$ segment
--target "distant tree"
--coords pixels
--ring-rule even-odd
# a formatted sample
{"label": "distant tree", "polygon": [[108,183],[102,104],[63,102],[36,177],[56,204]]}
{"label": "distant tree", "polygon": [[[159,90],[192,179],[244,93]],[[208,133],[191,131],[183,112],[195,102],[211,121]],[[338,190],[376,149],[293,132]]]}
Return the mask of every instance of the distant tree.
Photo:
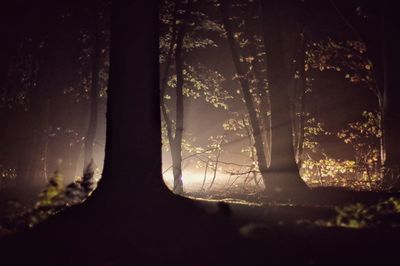
{"label": "distant tree", "polygon": [[262,3],[263,34],[266,50],[267,78],[270,89],[271,105],[271,135],[272,140],[271,157],[271,164],[268,170],[268,177],[266,187],[272,191],[276,190],[291,191],[303,191],[308,187],[301,178],[296,164],[293,143],[290,112],[290,105],[288,93],[290,83],[294,76],[289,67],[295,58],[290,49],[295,43],[300,32],[296,31],[296,27],[293,27],[298,19],[294,16],[296,7],[300,9],[304,7],[294,5],[291,1],[268,1]]}
{"label": "distant tree", "polygon": [[203,33],[208,32],[215,32],[220,34],[221,30],[218,24],[209,19],[197,1],[171,1],[165,0],[161,4],[160,20],[161,24],[160,45],[160,66],[161,70],[160,83],[161,110],[163,121],[163,131],[165,136],[163,140],[164,147],[170,151],[172,162],[172,169],[174,182],[173,191],[177,193],[183,193],[182,169],[183,153],[192,149],[188,147],[190,141],[184,125],[184,106],[185,98],[197,99],[202,97],[208,103],[217,108],[227,109],[226,99],[231,98],[227,92],[220,89],[223,78],[219,72],[201,64],[194,64],[188,60],[190,53],[196,50],[215,47],[215,42]]}
{"label": "distant tree", "polygon": [[371,64],[365,65],[371,74],[368,81],[377,96],[381,121],[380,126],[382,132],[381,141],[381,149],[380,153],[383,175],[383,186],[389,188],[395,184],[399,179],[399,166],[400,160],[399,145],[397,139],[400,128],[397,121],[399,120],[399,112],[398,103],[400,99],[400,94],[396,88],[397,84],[397,71],[400,54],[398,48],[399,43],[398,34],[398,30],[395,26],[398,21],[396,10],[398,6],[392,1],[385,1],[381,2],[371,1],[360,3],[354,1],[345,5],[336,1],[331,0],[330,3],[343,23],[347,26],[349,30],[354,36],[356,40],[366,46],[366,55]]}
{"label": "distant tree", "polygon": [[[173,189],[174,193],[183,193],[182,170],[182,149],[183,127],[184,110],[183,97],[183,88],[184,84],[183,69],[183,60],[182,55],[184,39],[186,32],[186,26],[188,14],[187,5],[183,5],[184,11],[184,15],[177,13],[182,11],[180,1],[175,2],[172,21],[172,33],[170,43],[170,47],[167,56],[165,70],[161,85],[161,108],[167,129],[167,134],[170,147],[173,167],[172,168],[174,180]],[[164,101],[165,93],[165,88],[167,85],[169,69],[172,63],[173,55],[175,60],[176,81],[175,94],[176,92],[175,107],[176,111],[175,120],[175,127],[167,111]]]}
{"label": "distant tree", "polygon": [[240,58],[241,57],[234,37],[234,33],[229,18],[230,2],[225,0],[220,1],[220,8],[222,19],[230,49],[231,50],[232,58],[237,74],[246,107],[249,114],[249,123],[251,127],[252,131],[252,137],[254,141],[254,145],[256,154],[258,168],[263,178],[264,182],[267,180],[266,172],[268,167],[267,162],[267,158],[265,153],[264,144],[262,137],[261,127],[260,122],[257,117],[257,114],[253,97],[251,93],[251,89],[249,81],[246,76],[245,70],[243,68]]}
{"label": "distant tree", "polygon": [[[241,87],[246,108],[249,114],[249,122],[251,129],[257,161],[257,164],[264,181],[266,191],[275,192],[304,191],[307,187],[300,177],[294,157],[293,141],[290,112],[289,89],[289,84],[291,79],[290,72],[286,67],[290,66],[293,59],[289,51],[285,50],[282,46],[294,41],[292,35],[283,40],[282,31],[288,28],[283,28],[284,18],[281,10],[287,10],[288,6],[273,2],[262,5],[263,27],[264,44],[266,51],[267,76],[271,109],[271,161],[268,167],[265,145],[267,141],[263,140],[262,123],[267,124],[265,118],[260,120],[256,110],[255,100],[253,97],[250,84],[240,58],[240,52],[236,44],[234,33],[231,24],[228,11],[230,7],[229,1],[221,1],[220,8],[225,29],[232,54],[232,58],[235,66]],[[254,64],[256,76],[259,76],[258,66]],[[267,96],[264,92],[261,97],[266,101]],[[251,35],[249,28],[247,25],[247,35]],[[266,108],[267,103],[264,102],[261,107]],[[259,85],[263,84],[263,80],[258,80]]]}
{"label": "distant tree", "polygon": [[85,171],[91,162],[94,163],[93,158],[93,148],[95,140],[97,130],[98,118],[98,101],[100,90],[100,73],[102,60],[102,42],[104,42],[102,37],[102,22],[101,18],[102,14],[97,6],[92,5],[93,9],[91,10],[92,20],[88,23],[91,23],[90,27],[92,38],[92,52],[90,57],[91,61],[91,76],[90,103],[90,114],[89,121],[85,138],[84,143],[84,153],[83,172]]}

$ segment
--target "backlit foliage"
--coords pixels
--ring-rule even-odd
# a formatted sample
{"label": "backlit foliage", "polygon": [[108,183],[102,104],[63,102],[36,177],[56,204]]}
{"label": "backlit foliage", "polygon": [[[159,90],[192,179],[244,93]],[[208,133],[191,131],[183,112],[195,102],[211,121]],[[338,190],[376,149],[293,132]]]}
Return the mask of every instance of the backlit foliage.
{"label": "backlit foliage", "polygon": [[382,178],[379,149],[379,142],[381,135],[381,131],[379,127],[379,114],[371,112],[364,111],[362,115],[363,120],[355,122],[349,123],[348,128],[340,130],[336,133],[337,137],[345,143],[353,148],[354,152],[354,159],[339,159],[330,157],[327,153],[322,150],[317,139],[322,135],[332,135],[332,133],[324,130],[322,123],[316,123],[314,118],[307,120],[304,133],[305,139],[303,144],[304,150],[301,173],[303,178],[311,185],[326,186],[339,186],[350,187],[357,190],[360,189],[381,189]]}
{"label": "backlit foliage", "polygon": [[334,227],[333,226],[350,228],[357,229],[380,227],[400,227],[400,224],[398,218],[400,214],[400,199],[393,197],[391,197],[385,200],[382,200],[375,204],[369,206],[364,204],[358,203],[349,205],[342,207],[335,207],[337,214],[335,218],[327,220],[317,220],[315,223],[320,226]]}
{"label": "backlit foliage", "polygon": [[306,53],[307,57],[305,66],[307,70],[310,69],[317,69],[321,71],[328,70],[332,70],[345,73],[344,77],[353,83],[366,82],[370,82],[373,80],[372,65],[371,61],[365,56],[366,48],[365,44],[359,41],[353,41],[349,40],[345,41],[336,41],[330,38],[327,39],[327,40],[310,44]]}
{"label": "backlit foliage", "polygon": [[353,177],[356,172],[356,162],[353,160],[347,160],[332,158],[323,150],[319,143],[318,139],[323,135],[328,136],[333,134],[325,129],[323,122],[317,122],[315,118],[309,118],[305,120],[303,148],[304,149],[302,157],[301,174],[303,179],[311,186],[350,186],[356,189],[359,184],[356,184]]}
{"label": "backlit foliage", "polygon": [[317,152],[317,149],[319,145],[317,138],[322,135],[330,135],[333,133],[326,131],[328,130],[324,129],[324,124],[321,122],[317,122],[316,118],[310,117],[310,113],[306,115],[304,130],[304,135],[303,148],[312,152]]}
{"label": "backlit foliage", "polygon": [[37,202],[34,208],[21,215],[19,219],[21,224],[18,226],[27,226],[31,227],[40,222],[68,207],[81,203],[87,199],[87,198],[97,186],[97,181],[94,177],[93,161],[88,167],[82,178],[77,180],[65,187],[64,188],[62,175],[59,172],[55,172],[53,177],[49,181],[45,189],[40,194]]}
{"label": "backlit foliage", "polygon": [[[184,80],[183,95],[189,98],[196,99],[201,98],[215,107],[218,108],[228,109],[227,101],[233,98],[222,86],[222,82],[225,80],[223,76],[216,71],[210,69],[201,64],[197,64],[196,66],[189,65],[185,65],[185,69],[183,70],[184,76]],[[176,86],[176,75],[171,75],[169,80],[167,84],[170,89],[174,89]],[[167,93],[164,97],[165,100],[170,100],[173,98]]]}
{"label": "backlit foliage", "polygon": [[59,172],[55,172],[54,176],[50,179],[45,189],[39,196],[38,206],[49,206],[53,205],[56,201],[57,197],[59,197],[64,190],[63,183],[63,179],[60,173]]}
{"label": "backlit foliage", "polygon": [[338,137],[348,144],[352,146],[355,152],[355,156],[358,167],[359,174],[368,182],[370,187],[377,189],[381,184],[381,165],[380,158],[379,141],[382,136],[382,132],[380,128],[380,117],[379,113],[364,111],[362,115],[364,121],[361,121],[350,123],[348,129],[344,129],[338,132]]}

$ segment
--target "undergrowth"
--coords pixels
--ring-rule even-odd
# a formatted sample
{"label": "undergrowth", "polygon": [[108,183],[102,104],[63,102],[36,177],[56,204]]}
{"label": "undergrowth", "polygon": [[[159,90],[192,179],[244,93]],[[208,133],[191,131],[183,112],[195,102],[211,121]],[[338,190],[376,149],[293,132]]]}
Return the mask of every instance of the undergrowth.
{"label": "undergrowth", "polygon": [[400,227],[400,198],[391,197],[385,200],[382,200],[375,204],[371,205],[367,205],[360,203],[351,204],[343,207],[335,207],[337,214],[335,218],[323,220],[323,219],[315,221],[314,223],[319,226],[334,227],[342,227],[358,229],[380,227]]}
{"label": "undergrowth", "polygon": [[73,182],[64,188],[63,183],[63,178],[60,172],[55,172],[53,176],[49,181],[44,190],[38,195],[38,199],[35,205],[31,209],[24,206],[17,201],[9,201],[5,206],[11,210],[3,210],[2,218],[0,224],[0,236],[10,234],[17,231],[32,227],[51,216],[63,210],[68,207],[81,203],[87,199],[95,188],[96,184],[94,177],[94,171],[91,164],[86,169],[82,178]]}

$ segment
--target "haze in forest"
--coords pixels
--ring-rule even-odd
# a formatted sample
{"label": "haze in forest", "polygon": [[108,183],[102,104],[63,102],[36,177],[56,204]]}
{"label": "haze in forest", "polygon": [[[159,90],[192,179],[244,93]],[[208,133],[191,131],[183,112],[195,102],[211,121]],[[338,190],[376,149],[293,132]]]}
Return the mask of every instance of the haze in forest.
{"label": "haze in forest", "polygon": [[[391,180],[383,180],[391,170],[386,163],[384,136],[384,96],[382,72],[378,63],[372,63],[373,58],[382,44],[374,42],[370,50],[353,26],[377,19],[368,5],[360,6],[350,3],[346,6],[332,1],[328,4],[300,2],[292,5],[285,3],[279,4],[283,11],[274,17],[281,21],[272,21],[271,29],[265,26],[268,15],[257,1],[231,1],[229,5],[223,1],[190,1],[185,4],[163,1],[160,11],[160,75],[163,146],[163,168],[165,180],[169,187],[188,192],[211,191],[215,189],[214,193],[253,193],[264,189],[265,178],[260,170],[260,162],[268,173],[272,146],[284,146],[282,132],[271,138],[273,132],[271,107],[273,103],[269,79],[274,78],[268,69],[268,60],[275,60],[270,53],[283,53],[285,74],[276,90],[287,95],[288,99],[276,107],[276,112],[283,113],[281,106],[287,104],[290,119],[274,122],[275,127],[290,127],[292,132],[294,160],[302,178],[310,187],[343,187],[358,190],[375,190],[386,189],[397,182],[393,175]],[[284,32],[271,36],[266,36],[269,30]],[[351,16],[347,13],[353,8],[358,11]],[[274,42],[283,42],[283,47],[276,43],[269,44],[269,38]],[[261,149],[265,155],[259,155]],[[181,150],[182,156],[176,155]]]}

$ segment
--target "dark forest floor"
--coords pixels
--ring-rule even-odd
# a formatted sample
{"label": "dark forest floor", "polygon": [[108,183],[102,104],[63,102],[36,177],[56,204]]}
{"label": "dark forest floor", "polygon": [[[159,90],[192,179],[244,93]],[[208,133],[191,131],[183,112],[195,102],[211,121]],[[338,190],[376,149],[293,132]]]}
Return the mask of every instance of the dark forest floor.
{"label": "dark forest floor", "polygon": [[326,187],[322,188],[314,188],[304,197],[284,200],[274,197],[268,196],[262,193],[256,193],[245,195],[241,193],[232,193],[208,194],[203,192],[193,193],[187,195],[191,198],[201,199],[207,201],[219,201],[230,203],[232,211],[238,217],[248,217],[261,222],[265,221],[280,224],[312,224],[320,226],[328,226],[332,227],[337,226],[353,228],[362,228],[387,226],[388,227],[396,227],[400,226],[400,192],[354,191],[342,188]]}
{"label": "dark forest floor", "polygon": [[[354,191],[342,188],[326,187],[324,188],[312,188],[307,198],[297,199],[280,199],[269,197],[262,193],[250,193],[246,194],[240,191],[231,191],[227,192],[221,191],[187,193],[186,197],[196,200],[202,206],[201,202],[215,202],[205,208],[208,213],[223,212],[238,226],[245,224],[250,220],[260,224],[295,225],[305,224],[326,227],[332,227],[336,226],[353,228],[386,227],[400,227],[400,192],[386,192]],[[25,214],[35,205],[40,190],[36,189],[30,193],[10,190],[0,192],[0,237],[13,233],[22,227],[24,221],[20,221],[21,217]],[[223,205],[217,202],[223,202],[229,204],[229,208]]]}
{"label": "dark forest floor", "polygon": [[[173,219],[174,215],[168,216],[168,207],[160,214],[148,214],[152,221],[146,219],[146,215],[121,218],[101,217],[110,222],[93,225],[93,219],[100,219],[86,213],[81,219],[85,204],[69,210],[46,221],[33,229],[24,230],[16,235],[7,236],[0,241],[0,253],[6,263],[1,265],[25,265],[30,261],[34,265],[220,265],[398,265],[400,260],[397,256],[400,236],[400,193],[366,192],[358,192],[332,188],[313,189],[308,198],[302,201],[282,201],[260,194],[244,196],[239,194],[219,195],[207,195],[203,193],[193,193],[189,196],[211,201],[222,201],[230,203],[228,208],[225,203],[205,204],[197,200],[195,205],[206,206],[204,219],[194,219],[199,214],[188,211],[189,222],[184,225]],[[164,234],[160,223],[177,226],[177,232]],[[191,206],[193,201],[180,199]],[[24,207],[13,202],[21,211]],[[179,241],[173,238],[178,231]]]}

